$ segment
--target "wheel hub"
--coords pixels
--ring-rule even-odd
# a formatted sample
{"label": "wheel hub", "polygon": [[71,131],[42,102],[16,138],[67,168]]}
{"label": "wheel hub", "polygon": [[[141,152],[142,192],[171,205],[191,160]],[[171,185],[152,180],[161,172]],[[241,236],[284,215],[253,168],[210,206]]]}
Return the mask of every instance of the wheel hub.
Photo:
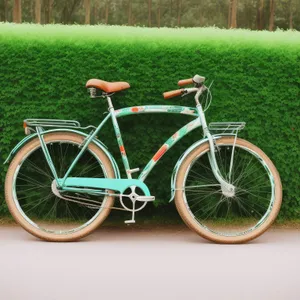
{"label": "wheel hub", "polygon": [[235,195],[235,186],[231,185],[233,184],[225,183],[227,184],[221,184],[221,187],[223,195],[227,197],[234,197]]}

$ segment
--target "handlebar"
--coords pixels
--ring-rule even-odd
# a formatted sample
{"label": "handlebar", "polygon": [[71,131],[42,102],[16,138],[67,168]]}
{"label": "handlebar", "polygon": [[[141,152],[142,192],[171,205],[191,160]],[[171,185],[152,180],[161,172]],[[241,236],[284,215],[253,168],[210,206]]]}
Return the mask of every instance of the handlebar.
{"label": "handlebar", "polygon": [[164,99],[168,99],[174,97],[182,95],[183,96],[193,92],[197,93],[196,96],[196,101],[197,103],[199,96],[208,88],[204,85],[205,79],[206,78],[198,75],[196,75],[192,78],[180,80],[178,82],[179,87],[180,86],[184,86],[190,84],[194,84],[195,87],[193,88],[180,89],[166,92],[164,93],[163,94]]}
{"label": "handlebar", "polygon": [[190,79],[185,79],[178,81],[178,85],[181,86],[188,85],[189,84],[193,84],[194,83],[193,78],[188,78]]}
{"label": "handlebar", "polygon": [[163,93],[163,95],[164,99],[168,99],[174,97],[182,95],[184,93],[184,89],[180,89],[176,90],[170,91]]}
{"label": "handlebar", "polygon": [[181,89],[170,91],[163,93],[163,95],[164,99],[168,99],[174,97],[182,95],[184,96],[193,92],[197,92],[201,89],[201,92],[205,90],[205,86],[200,87],[202,88],[192,88]]}

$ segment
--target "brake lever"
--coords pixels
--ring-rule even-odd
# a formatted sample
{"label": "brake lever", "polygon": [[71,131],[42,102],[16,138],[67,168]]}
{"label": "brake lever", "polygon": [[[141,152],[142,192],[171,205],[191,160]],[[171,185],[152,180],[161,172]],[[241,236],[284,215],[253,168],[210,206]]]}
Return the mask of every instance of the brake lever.
{"label": "brake lever", "polygon": [[185,89],[181,96],[181,98],[182,98],[189,94]]}

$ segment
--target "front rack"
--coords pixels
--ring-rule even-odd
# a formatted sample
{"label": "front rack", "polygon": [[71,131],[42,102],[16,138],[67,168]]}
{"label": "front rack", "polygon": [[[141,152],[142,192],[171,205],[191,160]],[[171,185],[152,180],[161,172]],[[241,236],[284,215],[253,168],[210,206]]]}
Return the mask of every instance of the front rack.
{"label": "front rack", "polygon": [[51,119],[26,119],[23,124],[29,127],[52,127],[57,128],[55,127],[72,128],[80,128],[81,126],[79,122],[74,120],[69,120]]}
{"label": "front rack", "polygon": [[208,127],[210,131],[214,132],[223,133],[230,133],[234,134],[241,130],[245,127],[246,123],[244,122],[211,122]]}

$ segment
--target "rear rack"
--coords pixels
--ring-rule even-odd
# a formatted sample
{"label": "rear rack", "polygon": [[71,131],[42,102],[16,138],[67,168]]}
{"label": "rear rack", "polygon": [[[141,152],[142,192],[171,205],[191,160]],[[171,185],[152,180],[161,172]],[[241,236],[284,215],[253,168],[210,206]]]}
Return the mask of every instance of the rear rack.
{"label": "rear rack", "polygon": [[236,133],[244,128],[246,124],[245,122],[213,122],[208,125],[210,131],[220,133],[229,133],[236,134]]}
{"label": "rear rack", "polygon": [[26,119],[25,121],[24,119],[24,124],[29,127],[52,127],[57,128],[55,127],[72,128],[80,128],[81,126],[79,122],[74,120],[69,120],[51,119]]}

